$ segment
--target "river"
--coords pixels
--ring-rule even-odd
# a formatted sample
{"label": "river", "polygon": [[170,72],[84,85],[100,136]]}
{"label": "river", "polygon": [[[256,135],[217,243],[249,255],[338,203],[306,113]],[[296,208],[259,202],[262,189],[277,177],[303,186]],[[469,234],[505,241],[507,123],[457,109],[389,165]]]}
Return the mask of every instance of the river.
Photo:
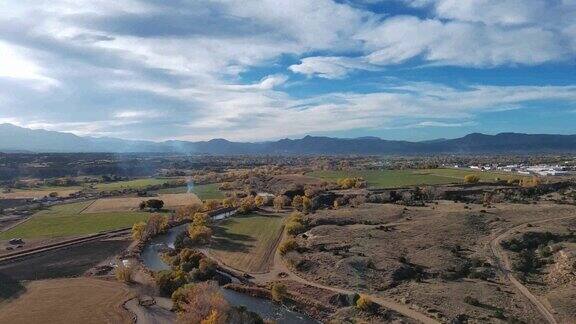
{"label": "river", "polygon": [[[223,288],[222,292],[227,301],[234,306],[244,306],[249,310],[259,314],[262,318],[273,320],[280,324],[302,323],[306,324],[319,323],[308,316],[291,310],[283,306],[275,304],[269,300],[254,297]],[[148,242],[144,248],[141,254],[143,262],[150,270],[157,271],[171,269],[168,265],[164,263],[160,257],[160,253],[167,247],[172,248],[176,237],[180,232],[185,231],[188,224],[172,227],[166,234],[157,236]]]}

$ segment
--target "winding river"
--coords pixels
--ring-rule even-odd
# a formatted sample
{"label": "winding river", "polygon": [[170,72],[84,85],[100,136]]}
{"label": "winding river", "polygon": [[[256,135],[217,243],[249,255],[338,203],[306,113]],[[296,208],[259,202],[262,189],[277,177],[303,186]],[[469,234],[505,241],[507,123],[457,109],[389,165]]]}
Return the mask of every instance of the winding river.
{"label": "winding river", "polygon": [[[236,306],[244,306],[249,310],[254,312],[267,319],[273,320],[280,324],[301,323],[308,324],[319,323],[308,316],[294,311],[265,299],[258,298],[243,294],[227,289],[222,289],[222,293],[229,303]],[[150,270],[157,271],[171,269],[164,263],[160,257],[160,253],[168,247],[173,248],[173,244],[177,235],[181,232],[186,230],[187,224],[171,228],[166,234],[157,236],[148,242],[141,254],[142,261]]]}

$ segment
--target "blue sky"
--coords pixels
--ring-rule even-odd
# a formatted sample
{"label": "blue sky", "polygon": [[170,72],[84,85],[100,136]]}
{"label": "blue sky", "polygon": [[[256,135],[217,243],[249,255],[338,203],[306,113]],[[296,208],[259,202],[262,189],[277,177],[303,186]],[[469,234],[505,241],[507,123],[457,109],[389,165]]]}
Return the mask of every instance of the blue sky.
{"label": "blue sky", "polygon": [[156,140],[202,140],[221,137],[242,142],[301,137],[308,134],[344,137],[376,136],[388,139],[420,140],[457,137],[473,132],[493,133],[510,132],[576,134],[576,0],[275,0],[215,1],[110,0],[9,0],[0,2],[0,122],[85,135]]}

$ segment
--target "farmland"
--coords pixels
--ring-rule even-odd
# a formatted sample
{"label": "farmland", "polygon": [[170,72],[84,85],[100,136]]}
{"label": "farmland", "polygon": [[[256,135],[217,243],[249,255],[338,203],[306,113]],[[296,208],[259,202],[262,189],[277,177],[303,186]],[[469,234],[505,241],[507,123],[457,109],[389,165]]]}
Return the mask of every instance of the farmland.
{"label": "farmland", "polygon": [[433,185],[455,183],[460,183],[464,181],[464,177],[469,174],[473,174],[478,175],[481,181],[492,181],[498,178],[503,179],[520,178],[520,176],[513,175],[494,172],[483,172],[471,170],[457,169],[425,169],[421,170],[371,170],[349,171],[315,171],[307,174],[308,176],[320,178],[326,180],[334,181],[342,178],[351,177],[360,177],[364,179],[368,182],[368,186],[374,188],[389,188],[410,186],[417,185]]}
{"label": "farmland", "polygon": [[204,185],[195,185],[192,191],[193,192],[202,200],[213,199],[221,199],[225,198],[225,196],[218,188],[218,184],[208,184]]}
{"label": "farmland", "polygon": [[137,179],[125,181],[112,182],[108,183],[101,183],[94,186],[98,190],[107,191],[127,189],[142,189],[148,187],[148,186],[161,185],[172,182],[179,179],[161,178],[145,178],[141,179]]}
{"label": "farmland", "polygon": [[83,235],[132,226],[136,222],[147,220],[151,213],[133,212],[113,212],[93,213],[87,214],[82,212],[93,202],[81,202],[77,203],[55,206],[36,214],[29,220],[5,232],[0,233],[0,240],[4,240],[15,237],[20,237],[24,239],[33,239],[63,237]]}
{"label": "farmland", "polygon": [[36,198],[42,198],[48,196],[52,193],[56,193],[60,197],[66,197],[83,189],[79,186],[72,186],[70,187],[42,187],[30,189],[14,189],[10,192],[4,193],[0,193],[0,199],[16,199],[25,198],[29,199]]}
{"label": "farmland", "polygon": [[133,295],[123,286],[116,282],[85,278],[76,278],[74,279],[62,279],[35,281],[28,284],[25,293],[9,303],[0,306],[0,323],[36,323],[40,322],[49,323],[121,323],[130,322],[130,314],[121,305]]}
{"label": "farmland", "polygon": [[274,254],[276,244],[282,230],[283,218],[278,215],[270,215],[250,214],[243,216],[237,216],[222,222],[215,227],[215,232],[213,242],[210,248],[210,252],[227,265],[242,271],[253,272],[264,272],[268,270]]}
{"label": "farmland", "polygon": [[182,193],[180,194],[162,194],[156,197],[130,197],[108,198],[99,199],[88,206],[82,213],[122,212],[131,211],[138,211],[140,202],[150,199],[159,199],[163,201],[165,208],[175,208],[200,202],[197,196],[191,193]]}

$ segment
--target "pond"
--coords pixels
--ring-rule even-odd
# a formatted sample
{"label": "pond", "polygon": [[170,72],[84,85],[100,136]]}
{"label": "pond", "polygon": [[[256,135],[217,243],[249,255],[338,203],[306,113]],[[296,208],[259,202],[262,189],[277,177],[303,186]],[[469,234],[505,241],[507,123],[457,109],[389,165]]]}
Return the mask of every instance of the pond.
{"label": "pond", "polygon": [[[227,301],[234,306],[244,306],[249,310],[259,314],[262,318],[273,320],[279,324],[300,323],[308,324],[319,322],[306,315],[291,310],[283,306],[275,304],[269,300],[254,297],[223,288],[222,292]],[[141,257],[144,264],[151,270],[156,271],[167,270],[171,268],[161,260],[160,253],[168,248],[173,248],[175,239],[178,234],[186,230],[188,224],[184,224],[170,229],[166,234],[157,236],[148,242],[141,253]]]}

